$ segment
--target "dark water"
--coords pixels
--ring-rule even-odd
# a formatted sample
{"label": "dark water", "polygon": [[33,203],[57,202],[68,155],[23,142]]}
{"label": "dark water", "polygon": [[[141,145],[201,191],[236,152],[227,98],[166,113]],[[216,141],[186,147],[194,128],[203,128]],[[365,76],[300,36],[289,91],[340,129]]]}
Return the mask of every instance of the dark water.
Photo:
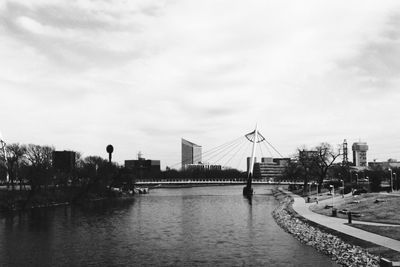
{"label": "dark water", "polygon": [[151,190],[149,195],[141,195],[130,201],[99,202],[85,208],[69,207],[60,207],[48,209],[40,209],[18,214],[0,216],[0,266],[6,266],[334,266],[327,257],[320,254],[310,247],[304,246],[277,226],[271,215],[277,203],[274,199],[268,186],[259,186],[255,188],[256,194],[253,198],[252,205],[241,194],[242,186],[225,186],[223,187],[206,187],[171,189],[159,189]]}

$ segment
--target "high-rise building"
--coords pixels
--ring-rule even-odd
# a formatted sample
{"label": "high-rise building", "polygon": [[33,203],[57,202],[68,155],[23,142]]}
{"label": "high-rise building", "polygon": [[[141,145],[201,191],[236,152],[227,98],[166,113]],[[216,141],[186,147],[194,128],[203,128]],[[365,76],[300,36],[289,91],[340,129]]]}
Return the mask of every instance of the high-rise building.
{"label": "high-rise building", "polygon": [[182,152],[182,159],[181,164],[182,162],[182,168],[185,168],[185,165],[190,164],[197,164],[202,162],[202,147],[198,145],[186,140],[182,138],[181,142]]}
{"label": "high-rise building", "polygon": [[368,146],[366,142],[356,142],[352,144],[353,156],[353,162],[354,166],[359,167],[367,167],[367,156]]}

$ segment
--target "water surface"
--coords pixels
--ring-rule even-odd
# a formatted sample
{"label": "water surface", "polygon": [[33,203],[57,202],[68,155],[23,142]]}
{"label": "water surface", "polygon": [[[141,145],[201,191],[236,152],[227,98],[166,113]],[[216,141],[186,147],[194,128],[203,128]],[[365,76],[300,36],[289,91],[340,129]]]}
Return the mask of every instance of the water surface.
{"label": "water surface", "polygon": [[115,201],[99,202],[83,207],[60,207],[34,210],[17,214],[0,216],[0,266],[184,266],[335,266],[328,257],[320,254],[313,248],[303,245],[281,229],[272,218],[271,213],[278,204],[271,194],[271,186],[256,186],[252,204],[242,196],[242,186],[201,187],[151,190],[149,195],[140,195],[129,201]]}

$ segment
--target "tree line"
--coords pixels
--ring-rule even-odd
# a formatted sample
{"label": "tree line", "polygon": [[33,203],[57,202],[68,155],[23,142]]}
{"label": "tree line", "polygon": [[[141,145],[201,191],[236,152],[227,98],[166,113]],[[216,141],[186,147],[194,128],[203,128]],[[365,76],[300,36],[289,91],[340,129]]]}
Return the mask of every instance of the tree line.
{"label": "tree line", "polygon": [[[353,167],[351,162],[338,162],[343,154],[342,147],[334,148],[330,143],[321,143],[310,149],[303,147],[297,149],[296,154],[293,159],[286,168],[284,172],[284,179],[295,181],[298,180],[304,181],[303,189],[306,193],[309,189],[309,182],[314,182],[318,184],[319,191],[325,186],[332,184],[336,187],[344,185],[346,193],[353,189],[365,187],[371,191],[377,192],[388,188],[382,188],[382,181],[390,181],[390,172],[382,166],[378,165],[363,169],[358,169]],[[395,174],[393,177],[393,189],[400,188],[399,180]],[[400,169],[393,168],[392,173],[400,173]]]}
{"label": "tree line", "polygon": [[[32,144],[24,144],[14,143],[5,145],[5,149],[0,151],[0,181],[7,186],[7,190],[2,190],[0,196],[0,209],[14,209],[16,204],[22,206],[21,208],[60,202],[72,202],[81,201],[87,198],[94,198],[105,197],[114,194],[110,189],[114,186],[118,186],[129,183],[132,177],[127,177],[122,168],[114,163],[110,163],[106,160],[97,156],[90,156],[83,158],[80,153],[75,152],[76,158],[76,166],[68,172],[57,170],[53,165],[53,153],[56,149],[52,146],[44,146]],[[5,183],[8,177],[9,182]]]}

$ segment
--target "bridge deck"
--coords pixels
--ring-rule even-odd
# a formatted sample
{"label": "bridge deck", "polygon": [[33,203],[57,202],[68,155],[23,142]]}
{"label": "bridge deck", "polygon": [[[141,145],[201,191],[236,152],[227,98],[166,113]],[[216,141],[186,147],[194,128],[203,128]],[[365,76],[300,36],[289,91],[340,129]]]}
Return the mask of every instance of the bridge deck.
{"label": "bridge deck", "polygon": [[[185,180],[181,179],[169,179],[165,180],[137,180],[136,183],[138,185],[142,185],[173,184],[245,184],[247,180],[239,179],[189,179]],[[281,185],[285,185],[294,184],[301,185],[305,182],[282,181],[275,181],[257,180],[253,180],[252,183],[255,184],[260,184]]]}

